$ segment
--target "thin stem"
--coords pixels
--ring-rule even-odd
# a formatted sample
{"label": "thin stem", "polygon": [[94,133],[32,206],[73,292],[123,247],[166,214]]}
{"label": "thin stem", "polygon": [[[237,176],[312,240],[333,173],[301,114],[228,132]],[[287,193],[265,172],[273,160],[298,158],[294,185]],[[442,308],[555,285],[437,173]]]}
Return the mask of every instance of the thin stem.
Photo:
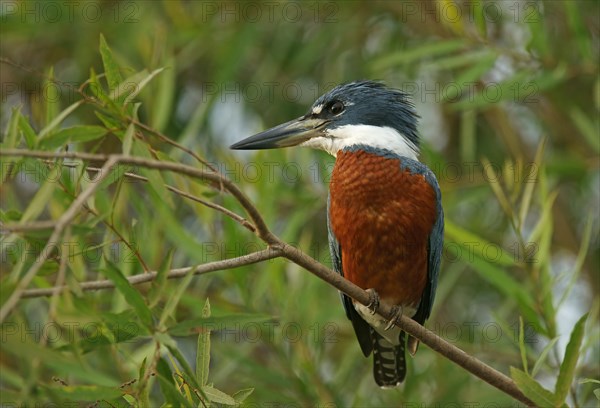
{"label": "thin stem", "polygon": [[[238,257],[206,263],[197,266],[174,269],[167,272],[167,279],[178,279],[184,277],[192,270],[194,275],[199,275],[217,271],[226,270],[256,263],[283,256],[280,250],[266,249]],[[24,290],[21,295],[21,298],[33,298],[50,296],[64,291],[69,290],[69,286],[63,285],[50,288],[39,288]],[[79,288],[83,291],[93,291],[105,289],[111,289],[115,287],[114,282],[110,280],[98,280],[96,281],[89,281],[80,283]],[[157,270],[130,276],[126,279],[133,285],[151,282],[157,278]]]}

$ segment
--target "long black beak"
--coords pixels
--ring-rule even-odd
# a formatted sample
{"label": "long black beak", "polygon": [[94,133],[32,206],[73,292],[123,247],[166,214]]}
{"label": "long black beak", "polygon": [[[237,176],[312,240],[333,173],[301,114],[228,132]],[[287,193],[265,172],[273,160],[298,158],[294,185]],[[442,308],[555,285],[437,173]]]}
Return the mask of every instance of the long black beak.
{"label": "long black beak", "polygon": [[316,136],[322,135],[322,127],[329,122],[323,119],[312,118],[304,116],[285,123],[242,140],[230,146],[231,149],[240,150],[268,149],[295,146],[304,142]]}

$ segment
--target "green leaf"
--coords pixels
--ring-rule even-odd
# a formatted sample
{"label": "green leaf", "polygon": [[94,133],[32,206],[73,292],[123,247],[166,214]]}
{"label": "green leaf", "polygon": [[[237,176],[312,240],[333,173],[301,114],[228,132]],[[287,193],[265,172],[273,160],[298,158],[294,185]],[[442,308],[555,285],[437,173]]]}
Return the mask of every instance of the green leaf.
{"label": "green leaf", "polygon": [[153,321],[152,314],[141,295],[129,282],[115,265],[107,259],[105,259],[106,267],[103,271],[106,277],[112,281],[117,289],[123,296],[126,302],[131,305],[142,322],[147,328],[152,329],[153,325]]}
{"label": "green leaf", "polygon": [[[110,98],[104,88],[100,82],[98,77],[92,68],[90,74],[89,84],[86,89],[88,89],[98,100],[106,105],[107,109],[113,113],[118,115],[120,113],[120,109],[118,105]],[[106,122],[105,124],[107,128],[116,128],[120,126],[120,122],[115,121],[115,122],[109,125]],[[96,115],[99,116],[99,112],[95,111]]]}
{"label": "green leaf", "polygon": [[48,73],[47,78],[44,82],[44,96],[45,102],[46,119],[45,124],[51,123],[53,119],[57,117],[60,107],[60,94],[59,89],[57,84],[54,80],[54,70],[52,66]]}
{"label": "green leaf", "polygon": [[540,354],[540,355],[535,363],[533,368],[531,372],[531,377],[535,377],[541,368],[549,353],[559,339],[559,337],[554,337],[556,338],[551,339],[547,345],[544,348]]}
{"label": "green leaf", "polygon": [[23,134],[28,148],[33,149],[36,147],[37,142],[37,138],[35,132],[31,126],[28,119],[22,115],[19,115],[19,127]]}
{"label": "green leaf", "polygon": [[502,266],[511,266],[515,265],[515,260],[511,257],[510,252],[498,245],[490,242],[475,234],[460,227],[456,224],[450,221],[445,221],[445,233],[447,241],[453,241],[461,247],[468,256],[475,255],[488,262]]}
{"label": "green leaf", "polygon": [[107,133],[107,129],[103,127],[90,125],[85,125],[81,126],[76,126],[63,129],[51,134],[44,139],[40,141],[40,147],[51,149],[60,147],[72,141],[76,143],[81,143],[97,139],[103,136]]}
{"label": "green leaf", "polygon": [[564,403],[569,392],[575,373],[585,329],[585,325],[588,315],[586,312],[575,325],[565,352],[565,356],[561,365],[559,374],[556,385],[555,392],[557,399],[560,403]]}
{"label": "green leaf", "polygon": [[113,91],[123,80],[119,70],[119,66],[114,59],[112,52],[107,44],[103,34],[100,34],[100,45],[99,49],[102,59],[105,73],[109,87],[109,91]]}
{"label": "green leaf", "polygon": [[153,112],[150,123],[152,128],[162,131],[167,123],[169,119],[173,106],[173,102],[175,94],[176,78],[176,59],[171,56],[166,60],[165,65],[166,68],[164,73],[158,80],[158,90],[156,95],[153,95]]}
{"label": "green leaf", "polygon": [[529,211],[530,205],[537,179],[538,171],[542,163],[543,155],[547,138],[543,138],[539,144],[535,156],[534,161],[531,165],[535,167],[531,167],[535,173],[535,178],[530,177],[531,174],[526,177],[524,190],[523,195],[521,201],[519,217],[519,225],[524,225],[525,219]]}
{"label": "green leaf", "polygon": [[525,373],[528,373],[528,364],[527,359],[526,348],[524,340],[525,331],[524,328],[524,324],[522,316],[519,316],[519,346],[521,357],[522,363],[524,370]]}
{"label": "green leaf", "polygon": [[38,137],[39,140],[43,140],[45,138],[69,115],[77,108],[85,102],[81,100],[74,103],[68,107],[59,114],[45,127],[39,132]]}
{"label": "green leaf", "polygon": [[[29,221],[35,219],[43,212],[57,188],[58,187],[57,183],[61,175],[62,167],[60,163],[56,163],[49,171],[44,166],[44,170],[48,171],[47,176],[40,172],[36,173],[36,177],[44,176],[45,178],[44,184],[39,189],[27,208],[24,212],[19,223],[23,224]],[[43,171],[39,166],[39,162],[35,162],[34,165],[38,170]]]}
{"label": "green leaf", "polygon": [[123,106],[132,101],[153,78],[163,70],[163,68],[159,68],[149,73],[145,70],[139,72],[129,77],[120,83],[111,93],[111,99],[122,102]]}
{"label": "green leaf", "polygon": [[484,172],[486,176],[486,180],[489,180],[488,184],[492,190],[502,208],[507,216],[511,219],[513,218],[513,212],[512,207],[500,183],[500,177],[495,170],[487,158],[482,158],[481,162],[482,162]]}
{"label": "green leaf", "polygon": [[176,359],[183,370],[185,377],[186,381],[188,381],[192,387],[197,389],[201,389],[201,388],[196,379],[195,375],[186,359],[175,345],[165,344],[165,345],[171,354]]}
{"label": "green leaf", "polygon": [[162,294],[166,287],[167,276],[171,267],[174,251],[172,247],[168,252],[166,256],[161,263],[157,271],[157,275],[155,279],[151,282],[151,288],[148,297],[150,305],[156,305],[160,300]]}
{"label": "green leaf", "polygon": [[254,388],[246,388],[248,389],[243,389],[238,391],[232,395],[235,400],[239,403],[243,402],[248,397],[254,392]]}
{"label": "green leaf", "polygon": [[111,172],[100,184],[97,189],[98,192],[102,191],[112,184],[119,181],[123,178],[125,173],[134,169],[134,166],[120,163],[112,167]]}
{"label": "green leaf", "polygon": [[[197,344],[196,367],[196,377],[199,383],[204,386],[208,383],[208,379],[210,360],[210,339],[211,329],[201,329],[198,337]],[[210,303],[208,297],[202,310],[202,317],[206,318],[210,317]]]}
{"label": "green leaf", "polygon": [[6,136],[4,138],[4,142],[3,147],[8,148],[13,148],[18,147],[18,126],[21,115],[20,112],[20,106],[18,107],[13,107],[12,110],[10,119],[7,126]]}
{"label": "green leaf", "polygon": [[552,407],[556,406],[556,399],[552,392],[544,388],[536,381],[524,372],[514,367],[510,367],[511,376],[518,388],[522,391],[524,395],[532,401],[538,406],[543,407]]}
{"label": "green leaf", "polygon": [[163,358],[159,358],[156,365],[160,387],[163,395],[167,403],[174,404],[171,406],[193,406],[183,396],[179,391],[174,381],[172,372],[168,364]]}
{"label": "green leaf", "polygon": [[173,313],[194,276],[194,272],[195,268],[191,268],[187,273],[180,281],[179,285],[177,286],[175,290],[168,299],[161,314],[159,321],[159,327],[162,328],[167,320]]}
{"label": "green leaf", "polygon": [[233,406],[238,405],[237,401],[231,396],[213,387],[209,386],[203,386],[202,389],[208,399],[212,402],[220,404],[229,405]]}
{"label": "green leaf", "polygon": [[132,147],[133,139],[135,132],[135,126],[132,122],[128,127],[123,138],[123,155],[128,156],[130,155],[131,147]]}

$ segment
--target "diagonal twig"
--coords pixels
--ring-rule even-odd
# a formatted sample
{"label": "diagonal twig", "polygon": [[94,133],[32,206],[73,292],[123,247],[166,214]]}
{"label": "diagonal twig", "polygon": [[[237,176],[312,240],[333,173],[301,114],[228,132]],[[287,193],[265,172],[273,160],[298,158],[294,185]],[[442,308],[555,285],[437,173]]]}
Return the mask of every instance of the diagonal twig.
{"label": "diagonal twig", "polygon": [[[167,279],[175,279],[184,277],[193,269],[193,274],[197,275],[244,266],[276,258],[282,256],[282,252],[276,249],[269,249],[253,252],[249,254],[233,258],[205,263],[197,266],[180,268],[171,270],[166,274]],[[66,284],[49,288],[37,288],[24,290],[21,295],[21,298],[31,298],[51,296],[70,289]],[[83,282],[78,287],[83,291],[91,291],[115,288],[114,282],[110,280],[100,280]],[[157,277],[157,270],[126,277],[130,284],[135,285],[154,281]]]}

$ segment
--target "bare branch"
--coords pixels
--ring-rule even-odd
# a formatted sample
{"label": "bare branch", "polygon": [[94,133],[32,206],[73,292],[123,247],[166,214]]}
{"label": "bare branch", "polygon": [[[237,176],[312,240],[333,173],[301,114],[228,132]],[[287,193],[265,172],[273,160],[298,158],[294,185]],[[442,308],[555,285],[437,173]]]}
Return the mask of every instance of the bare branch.
{"label": "bare branch", "polygon": [[[184,277],[193,270],[193,274],[199,275],[217,271],[231,269],[264,261],[282,256],[282,251],[270,248],[238,257],[211,262],[192,267],[181,268],[170,270],[167,274],[167,279],[176,279]],[[51,296],[57,293],[61,293],[70,289],[68,285],[49,288],[29,289],[22,292],[21,298],[31,298]],[[106,289],[111,289],[115,287],[114,282],[110,280],[100,280],[80,283],[79,288],[83,291],[92,291]],[[153,281],[157,276],[156,270],[151,272],[133,275],[126,278],[132,285],[136,285]]]}

